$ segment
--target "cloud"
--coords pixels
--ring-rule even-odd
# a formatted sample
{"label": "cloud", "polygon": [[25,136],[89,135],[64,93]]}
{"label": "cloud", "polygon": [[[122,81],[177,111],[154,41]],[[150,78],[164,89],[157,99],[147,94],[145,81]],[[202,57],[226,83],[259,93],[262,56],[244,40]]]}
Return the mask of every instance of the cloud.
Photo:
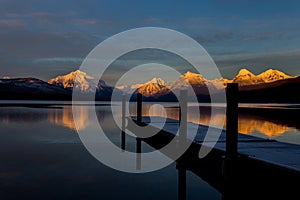
{"label": "cloud", "polygon": [[75,21],[78,22],[76,23],[83,25],[93,25],[101,23],[98,21],[100,20],[92,19],[79,19]]}
{"label": "cloud", "polygon": [[229,30],[217,30],[219,31],[215,31],[212,33],[205,33],[194,36],[193,38],[199,42],[201,45],[201,43],[205,44],[214,43],[218,43],[223,41],[227,41],[231,40],[235,38],[235,33],[233,31]]}
{"label": "cloud", "polygon": [[14,0],[1,0],[0,3],[1,3],[0,10],[0,14],[7,13],[23,13],[25,11],[27,12],[33,10],[33,1],[31,0],[24,1]]}
{"label": "cloud", "polygon": [[[61,70],[61,65],[69,70],[80,63],[80,59],[86,56],[91,49],[100,42],[108,37],[131,28],[150,26],[156,26],[169,28],[179,31],[192,37],[205,47],[220,66],[243,66],[247,65],[256,66],[279,66],[288,65],[298,67],[297,58],[300,54],[296,52],[289,52],[288,49],[299,49],[300,19],[294,11],[285,11],[286,15],[267,13],[261,17],[256,16],[256,9],[251,13],[245,8],[231,12],[229,3],[224,3],[225,8],[219,6],[219,2],[206,4],[202,2],[190,4],[174,2],[159,2],[160,7],[151,3],[145,8],[145,4],[138,2],[133,5],[118,2],[117,6],[110,1],[99,1],[94,4],[88,4],[84,1],[45,1],[39,2],[35,0],[20,1],[16,0],[0,0],[0,62],[1,72],[28,73],[36,70],[40,73],[44,73],[46,77],[51,70]],[[138,62],[133,58],[126,61],[131,64]],[[166,59],[160,58],[169,64],[176,64]],[[138,59],[148,59],[144,55],[139,55]],[[171,5],[176,7],[167,12]],[[155,13],[151,9],[155,7]],[[281,50],[276,52],[276,48]]]}
{"label": "cloud", "polygon": [[5,27],[14,28],[25,27],[27,25],[26,22],[22,21],[24,20],[10,19],[0,19],[0,26],[3,26],[5,29]]}
{"label": "cloud", "polygon": [[51,32],[31,32],[23,29],[22,31],[18,32],[4,32],[0,33],[0,44],[1,42],[0,52],[2,49],[2,56],[7,56],[30,57],[61,57],[70,56],[72,57],[80,55],[84,55],[90,51],[94,46],[90,40],[91,35],[87,34],[76,34],[76,32],[61,33]]}
{"label": "cloud", "polygon": [[84,57],[52,57],[50,58],[39,58],[33,59],[33,63],[43,64],[48,63],[48,64],[51,63],[60,63],[58,64],[69,63],[67,64],[73,63],[77,64],[82,62],[84,59]]}
{"label": "cloud", "polygon": [[60,68],[64,68],[63,72],[69,72],[70,68],[79,67],[82,61],[80,58],[84,58],[94,47],[94,46],[99,43],[94,40],[98,40],[88,34],[72,32],[66,33],[40,32],[32,32],[22,29],[22,31],[14,32],[0,32],[0,73],[4,75],[15,76],[33,76],[42,78],[46,81],[50,76],[54,76],[55,73],[61,72]]}

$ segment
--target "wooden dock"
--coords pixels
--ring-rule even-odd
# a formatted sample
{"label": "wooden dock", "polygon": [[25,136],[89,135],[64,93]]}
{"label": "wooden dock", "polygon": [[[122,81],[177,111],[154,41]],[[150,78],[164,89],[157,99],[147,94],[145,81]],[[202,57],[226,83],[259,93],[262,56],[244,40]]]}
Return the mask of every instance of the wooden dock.
{"label": "wooden dock", "polygon": [[[300,173],[300,145],[290,144],[268,139],[264,139],[248,135],[242,134],[238,134],[238,152],[239,156],[245,156],[255,160],[260,161],[279,166],[286,169],[293,170]],[[204,138],[208,130],[208,126],[191,123],[188,123],[187,127],[188,127],[187,133],[194,132],[197,128],[197,135],[192,139],[190,134],[187,134],[187,138],[195,143],[199,145],[203,145]],[[179,121],[172,119],[167,119],[162,131],[167,132],[173,135],[176,135],[179,129]],[[207,141],[210,142],[216,142],[215,149],[222,151],[225,153],[226,149],[226,130],[221,130],[221,135],[217,141]],[[155,128],[159,128],[163,125],[160,124],[163,120],[158,117],[151,117],[151,118],[155,120],[151,122],[152,126]],[[146,117],[142,117],[142,122],[149,125],[150,121],[150,117]],[[218,128],[214,129],[219,132]]]}
{"label": "wooden dock", "polygon": [[[204,158],[200,159],[198,155],[199,151],[203,144],[203,141],[207,131],[208,126],[191,123],[187,123],[187,139],[194,141],[191,146],[182,157],[176,160],[177,164],[194,173],[206,181],[222,193],[224,198],[228,199],[237,197],[245,199],[259,197],[279,197],[277,196],[291,197],[298,194],[298,183],[300,180],[300,145],[289,144],[242,134],[238,134],[238,154],[236,159],[232,161],[226,161],[226,130],[221,130],[222,132],[218,140],[210,142],[216,142],[216,144],[210,153]],[[152,128],[162,130],[157,134],[149,138],[142,139],[142,141],[158,149],[168,144],[174,137],[178,137],[179,125],[179,120],[167,119],[162,128],[162,119],[159,117],[141,117],[142,125],[148,125],[152,119],[151,124]],[[188,132],[197,130],[197,136],[192,138]],[[130,131],[131,127],[129,123],[127,127]],[[137,121],[134,116],[132,121]],[[220,131],[216,127],[215,131]],[[247,193],[247,197],[242,196]]]}
{"label": "wooden dock", "polygon": [[[238,133],[238,97],[237,99],[238,88],[238,84],[229,84],[227,88],[227,125],[226,130],[187,122],[187,110],[186,91],[182,90],[180,96],[180,105],[179,120],[169,119],[164,119],[160,117],[152,117],[142,116],[142,96],[140,95],[137,105],[137,117],[131,117],[127,126],[127,130],[134,130],[133,123],[153,129],[157,134],[150,137],[142,138],[137,138],[137,153],[141,153],[141,149],[142,141],[159,150],[175,138],[177,141],[187,140],[191,142],[190,146],[183,154],[180,158],[172,158],[173,154],[169,152],[162,152],[176,162],[178,171],[178,176],[182,187],[186,187],[184,177],[186,173],[184,170],[189,170],[205,180],[222,193],[222,199],[231,199],[276,198],[281,197],[289,199],[299,195],[298,183],[300,180],[300,145],[289,144],[272,140],[255,137]],[[200,150],[207,147],[211,148],[208,154],[202,158],[199,154]],[[184,199],[186,188],[179,188],[179,193],[180,199]],[[212,137],[208,141],[206,135],[209,127],[211,134],[218,137]],[[122,126],[122,141],[125,141],[125,126]],[[142,162],[142,157],[139,157],[139,162]],[[125,118],[125,112],[121,115]],[[142,165],[138,163],[139,168]]]}

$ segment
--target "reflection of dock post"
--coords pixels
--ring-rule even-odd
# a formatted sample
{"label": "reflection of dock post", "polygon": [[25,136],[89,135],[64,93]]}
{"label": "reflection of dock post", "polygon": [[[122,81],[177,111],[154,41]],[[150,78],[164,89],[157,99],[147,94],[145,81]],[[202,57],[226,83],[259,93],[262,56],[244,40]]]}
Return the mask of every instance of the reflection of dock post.
{"label": "reflection of dock post", "polygon": [[235,159],[237,156],[238,136],[238,84],[236,83],[229,83],[227,86],[227,98],[226,123],[226,157],[230,159]]}
{"label": "reflection of dock post", "polygon": [[186,139],[187,135],[187,89],[185,88],[181,88],[180,93],[180,109],[179,116],[180,128],[179,137],[182,139]]}
{"label": "reflection of dock post", "polygon": [[223,159],[223,195],[224,193],[223,199],[231,199],[234,194],[236,193],[235,189],[236,175],[237,163],[236,161],[238,153],[238,83],[228,83],[227,86],[227,90],[226,94],[227,98],[226,121],[226,149],[225,156]]}
{"label": "reflection of dock post", "polygon": [[[139,170],[141,169],[141,140],[142,142],[141,138],[136,138],[136,169]],[[141,93],[137,93],[137,125],[141,125],[142,121],[142,95]]]}
{"label": "reflection of dock post", "polygon": [[180,164],[178,163],[177,162],[176,167],[178,171],[178,200],[186,200],[186,169]]}
{"label": "reflection of dock post", "polygon": [[141,93],[137,93],[137,124],[140,125],[141,125],[142,119],[142,95]]}
{"label": "reflection of dock post", "polygon": [[141,145],[142,139],[140,138],[136,138],[136,169],[139,170],[141,169]]}
{"label": "reflection of dock post", "polygon": [[126,138],[125,136],[126,132],[125,134],[126,120],[126,94],[123,94],[122,97],[122,128],[121,143],[121,149],[124,150],[125,150],[126,146],[125,148]]}

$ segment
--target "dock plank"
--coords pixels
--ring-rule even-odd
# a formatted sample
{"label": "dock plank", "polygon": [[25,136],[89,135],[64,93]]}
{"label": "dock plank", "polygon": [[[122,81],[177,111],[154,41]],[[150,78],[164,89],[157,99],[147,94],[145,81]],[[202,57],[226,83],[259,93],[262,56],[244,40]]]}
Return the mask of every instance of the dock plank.
{"label": "dock plank", "polygon": [[[260,161],[283,167],[300,172],[300,145],[298,145],[280,142],[273,140],[265,139],[239,133],[238,136],[238,151],[239,155],[247,156],[252,159],[256,159]],[[218,128],[210,127],[211,134],[216,134],[221,131],[220,138],[212,137],[214,139],[207,140],[206,143],[203,143],[209,126],[201,125],[189,122],[187,125],[187,138],[200,145],[205,145],[209,146],[216,142],[215,148],[221,150],[225,152],[226,146],[226,130]],[[151,124],[151,126],[161,129],[164,131],[174,135],[178,134],[179,128],[179,121],[174,119],[164,119],[161,117],[143,117],[142,121],[147,124]],[[196,137],[191,137],[193,136],[189,133],[197,131]],[[137,120],[134,117],[133,120]]]}

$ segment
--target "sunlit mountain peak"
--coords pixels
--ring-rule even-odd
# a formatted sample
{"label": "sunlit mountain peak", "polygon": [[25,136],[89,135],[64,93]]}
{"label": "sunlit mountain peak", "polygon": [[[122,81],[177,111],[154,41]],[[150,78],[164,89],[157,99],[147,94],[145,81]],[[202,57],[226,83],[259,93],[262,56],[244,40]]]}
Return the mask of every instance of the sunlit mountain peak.
{"label": "sunlit mountain peak", "polygon": [[146,84],[151,83],[157,84],[161,86],[165,86],[165,81],[163,79],[159,78],[153,78],[153,79],[146,83]]}
{"label": "sunlit mountain peak", "polygon": [[206,80],[202,75],[202,74],[193,73],[193,72],[188,71],[183,75],[180,77],[183,78],[187,80],[189,80],[187,81],[191,84],[202,84],[206,82]]}
{"label": "sunlit mountain peak", "polygon": [[237,76],[248,76],[252,77],[255,76],[253,73],[248,70],[244,68],[242,69],[238,72]]}
{"label": "sunlit mountain peak", "polygon": [[237,75],[233,78],[232,82],[237,83],[239,83],[239,85],[250,85],[262,83],[265,82],[259,77],[258,77],[248,70],[246,69],[241,69]]}
{"label": "sunlit mountain peak", "polygon": [[268,70],[264,72],[263,72],[256,77],[260,77],[263,81],[264,79],[264,82],[271,82],[279,80],[287,79],[291,78],[295,78],[292,76],[286,75],[286,74],[278,70],[270,69]]}
{"label": "sunlit mountain peak", "polygon": [[165,94],[170,90],[165,86],[165,81],[163,79],[159,78],[153,78],[153,79],[149,81],[144,84],[140,85],[139,89],[138,87],[138,92],[143,94],[143,95],[147,97],[160,95]]}
{"label": "sunlit mountain peak", "polygon": [[60,76],[57,77],[49,80],[48,83],[56,85],[66,88],[74,89],[72,88],[78,89],[82,91],[95,91],[96,87],[96,85],[94,81],[94,77],[91,76],[86,73],[79,70],[77,70],[68,74]]}

